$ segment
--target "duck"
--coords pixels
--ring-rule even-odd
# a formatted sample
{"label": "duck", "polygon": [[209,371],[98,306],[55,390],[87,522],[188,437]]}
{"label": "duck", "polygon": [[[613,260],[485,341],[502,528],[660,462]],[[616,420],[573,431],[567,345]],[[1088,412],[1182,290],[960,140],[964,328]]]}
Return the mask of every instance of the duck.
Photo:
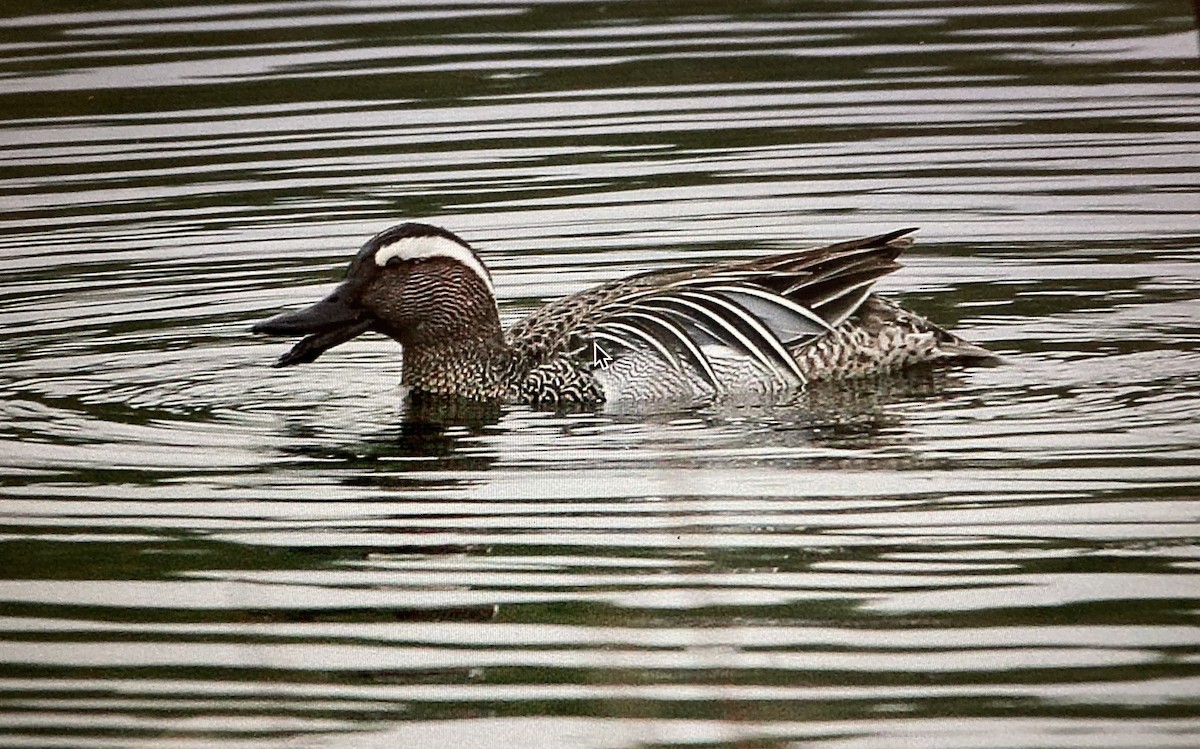
{"label": "duck", "polygon": [[911,228],[810,249],[751,259],[649,271],[609,282],[546,304],[505,330],[502,325],[492,276],[475,248],[448,229],[411,221],[384,230],[365,242],[349,264],[343,281],[325,298],[306,308],[283,312],[253,325],[252,332],[273,336],[300,336],[300,340],[274,363],[277,368],[309,363],[333,348],[370,331],[392,338],[402,349],[401,384],[415,394],[527,405],[632,403],[659,400],[707,400],[738,395],[774,397],[806,388],[810,383],[880,375],[916,365],[989,361],[996,356],[872,291],[875,282],[899,268],[898,256],[913,243]]}

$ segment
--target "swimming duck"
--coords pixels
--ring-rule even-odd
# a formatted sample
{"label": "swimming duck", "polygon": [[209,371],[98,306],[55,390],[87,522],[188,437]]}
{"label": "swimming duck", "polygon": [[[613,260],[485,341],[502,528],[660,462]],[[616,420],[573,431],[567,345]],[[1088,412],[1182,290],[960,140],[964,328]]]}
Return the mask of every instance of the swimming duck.
{"label": "swimming duck", "polygon": [[428,224],[406,223],[385,230],[365,243],[351,262],[344,281],[324,299],[307,308],[280,314],[253,325],[254,333],[304,337],[274,364],[281,367],[314,361],[327,350],[371,330],[389,336],[403,347],[402,383],[416,393],[528,404],[585,403],[666,399],[706,399],[741,393],[773,395],[804,387],[809,381],[867,376],[921,363],[995,358],[987,351],[872,293],[873,282],[898,268],[896,257],[913,242],[908,229],[823,247],[762,258],[644,273],[613,281],[550,303],[504,331],[501,327],[491,275],[475,250],[455,233]]}

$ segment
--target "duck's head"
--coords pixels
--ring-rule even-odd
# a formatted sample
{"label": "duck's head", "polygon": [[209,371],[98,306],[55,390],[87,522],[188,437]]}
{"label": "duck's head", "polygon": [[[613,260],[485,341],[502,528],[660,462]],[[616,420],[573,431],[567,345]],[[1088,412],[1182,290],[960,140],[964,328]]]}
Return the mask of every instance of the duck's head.
{"label": "duck's head", "polygon": [[406,223],[388,229],[366,242],[349,265],[344,281],[324,299],[307,308],[285,312],[255,324],[251,331],[271,335],[305,337],[275,363],[275,367],[311,362],[326,351],[369,330],[381,332],[407,347],[429,347],[499,341],[501,335],[493,286],[489,272],[473,249],[457,235],[438,227],[416,223]]}

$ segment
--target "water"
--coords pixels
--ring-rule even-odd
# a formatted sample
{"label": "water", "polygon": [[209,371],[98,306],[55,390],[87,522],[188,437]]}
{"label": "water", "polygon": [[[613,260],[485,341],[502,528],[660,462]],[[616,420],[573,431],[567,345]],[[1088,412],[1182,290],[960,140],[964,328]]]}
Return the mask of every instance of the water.
{"label": "water", "polygon": [[[13,0],[0,23],[0,440],[0,745],[7,747],[871,747],[1191,747],[1200,744],[1199,337],[1200,78],[1192,7],[1182,2],[795,5],[764,2],[235,3],[77,12]],[[369,235],[408,218],[443,224],[475,243],[495,273],[503,318],[512,321],[545,300],[628,273],[690,261],[750,256],[916,225],[920,240],[882,290],[1003,356],[996,367],[930,372],[840,388],[816,388],[787,403],[632,415],[493,410],[422,423],[405,409],[392,343],[368,335],[305,367],[269,369],[288,344],[247,334],[251,321],[323,294]]]}

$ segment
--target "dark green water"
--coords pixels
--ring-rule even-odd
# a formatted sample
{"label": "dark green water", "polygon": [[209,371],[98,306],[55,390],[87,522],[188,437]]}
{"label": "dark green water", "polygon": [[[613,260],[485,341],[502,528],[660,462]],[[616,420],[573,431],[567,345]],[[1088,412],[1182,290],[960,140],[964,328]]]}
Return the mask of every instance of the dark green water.
{"label": "dark green water", "polygon": [[[1200,746],[1200,70],[1193,10],[1186,2],[1006,3],[567,2],[111,4],[109,9],[13,0],[0,15],[0,747],[478,747],[1179,748]],[[923,227],[904,269],[880,284],[887,294],[1004,355],[999,365],[812,390],[790,404],[639,415],[538,413],[516,407],[437,425],[415,423],[398,389],[398,350],[368,335],[303,368],[269,369],[286,344],[249,335],[251,321],[324,294],[362,240],[411,218],[444,225],[473,242],[493,270],[505,319],[599,281],[684,261],[745,257],[913,225]]]}

